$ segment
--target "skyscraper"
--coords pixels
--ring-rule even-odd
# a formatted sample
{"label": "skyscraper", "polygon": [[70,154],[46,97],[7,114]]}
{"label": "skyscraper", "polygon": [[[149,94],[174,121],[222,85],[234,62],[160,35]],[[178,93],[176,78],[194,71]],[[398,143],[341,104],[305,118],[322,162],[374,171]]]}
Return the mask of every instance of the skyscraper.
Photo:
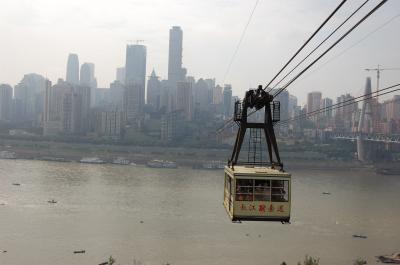
{"label": "skyscraper", "polygon": [[194,104],[197,110],[201,111],[205,111],[209,108],[209,104],[211,103],[209,95],[210,93],[208,84],[206,83],[204,79],[200,78],[196,83],[194,89]]}
{"label": "skyscraper", "polygon": [[143,45],[137,45],[127,45],[126,51],[125,78],[125,83],[126,87],[125,94],[125,100],[124,107],[125,117],[128,123],[132,123],[134,120],[139,118],[144,106],[145,100],[145,90],[146,68],[146,47]]}
{"label": "skyscraper", "polygon": [[332,116],[333,112],[331,107],[333,104],[333,100],[329,98],[324,98],[322,99],[321,108],[325,110],[322,112],[323,116],[328,118],[332,118],[333,114]]}
{"label": "skyscraper", "polygon": [[289,94],[289,103],[288,107],[289,117],[291,118],[295,116],[294,113],[296,109],[298,103],[296,102],[298,102],[297,97],[294,96]]}
{"label": "skyscraper", "polygon": [[94,75],[94,69],[95,67],[93,63],[84,63],[81,65],[80,74],[80,85],[85,86],[92,86],[95,78]]}
{"label": "skyscraper", "polygon": [[320,108],[321,104],[322,94],[321,92],[309,92],[307,98],[307,112],[311,112],[316,110]]}
{"label": "skyscraper", "polygon": [[177,83],[177,110],[182,110],[184,114],[185,120],[190,121],[192,120],[193,114],[193,100],[192,83],[190,82],[185,81],[181,81]]}
{"label": "skyscraper", "polygon": [[232,115],[231,113],[232,93],[232,86],[228,84],[227,83],[224,87],[223,94],[223,103],[224,115],[226,119]]}
{"label": "skyscraper", "polygon": [[73,85],[79,85],[79,62],[78,55],[76,54],[69,54],[68,58],[67,67],[66,77],[66,81]]}
{"label": "skyscraper", "polygon": [[11,86],[6,84],[0,84],[0,121],[9,121],[11,118],[12,98],[13,90]]}
{"label": "skyscraper", "polygon": [[[279,101],[280,103],[280,119],[283,120],[288,120],[289,118],[289,100],[290,98],[289,93],[287,90],[283,90],[274,100]],[[288,124],[286,123],[282,123],[284,124],[279,124],[277,128],[279,128],[279,133],[287,134],[288,130]],[[278,90],[279,92],[279,88],[278,88],[270,90],[272,91],[269,92],[273,94],[277,93]]]}
{"label": "skyscraper", "polygon": [[174,87],[178,81],[184,81],[186,73],[186,70],[182,66],[182,54],[183,32],[179,26],[173,26],[169,32],[169,46],[168,69],[168,79]]}
{"label": "skyscraper", "polygon": [[108,98],[109,104],[111,104],[113,108],[114,109],[121,111],[123,110],[124,95],[125,87],[120,81],[116,80],[110,84],[109,95],[109,100]]}
{"label": "skyscraper", "polygon": [[125,67],[120,67],[116,69],[116,80],[120,82],[121,84],[125,84],[125,75],[126,77]]}
{"label": "skyscraper", "polygon": [[349,94],[345,94],[338,97],[337,98],[337,102],[338,106],[336,110],[335,111],[335,128],[337,131],[346,132],[350,132],[353,125],[353,117],[354,113],[356,113],[358,109],[358,104],[355,100],[354,97]]}
{"label": "skyscraper", "polygon": [[147,104],[151,105],[155,110],[159,110],[160,106],[161,90],[161,84],[153,68],[153,70],[147,84]]}
{"label": "skyscraper", "polygon": [[221,104],[222,102],[222,94],[223,90],[221,86],[219,85],[215,86],[212,90],[212,103],[215,104]]}
{"label": "skyscraper", "polygon": [[89,103],[92,108],[95,104],[95,98],[97,85],[97,81],[95,77],[95,65],[92,63],[85,63],[81,65],[80,74],[80,85],[83,87],[89,87],[90,89],[90,99]]}
{"label": "skyscraper", "polygon": [[41,121],[41,116],[43,112],[44,101],[44,97],[46,85],[46,81],[44,77],[40,75],[32,73],[24,75],[23,79],[14,87],[15,109],[15,117],[16,121],[21,122],[32,122],[37,126]]}

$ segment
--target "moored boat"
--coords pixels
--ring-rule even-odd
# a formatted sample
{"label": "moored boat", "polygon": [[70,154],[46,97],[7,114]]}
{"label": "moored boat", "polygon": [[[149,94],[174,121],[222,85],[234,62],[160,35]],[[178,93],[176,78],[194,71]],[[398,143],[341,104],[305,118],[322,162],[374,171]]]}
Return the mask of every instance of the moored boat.
{"label": "moored boat", "polygon": [[16,154],[14,152],[6,151],[0,151],[0,159],[16,159]]}
{"label": "moored boat", "polygon": [[129,165],[130,163],[130,161],[129,160],[122,157],[118,157],[114,159],[113,158],[112,164],[125,165]]}
{"label": "moored boat", "polygon": [[176,162],[171,161],[157,160],[148,161],[146,165],[151,168],[176,168],[178,167],[176,163]]}
{"label": "moored boat", "polygon": [[79,162],[81,163],[98,164],[104,164],[105,162],[105,161],[97,157],[84,157],[86,158],[82,158]]}

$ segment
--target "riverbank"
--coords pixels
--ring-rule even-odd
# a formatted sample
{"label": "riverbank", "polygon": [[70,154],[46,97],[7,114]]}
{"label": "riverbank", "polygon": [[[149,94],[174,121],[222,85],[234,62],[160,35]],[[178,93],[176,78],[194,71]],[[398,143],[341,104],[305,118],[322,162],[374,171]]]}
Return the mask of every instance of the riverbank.
{"label": "riverbank", "polygon": [[[226,163],[231,154],[231,150],[227,149],[210,149],[167,147],[128,146],[112,145],[102,145],[78,143],[72,143],[50,142],[46,141],[40,142],[36,142],[20,140],[0,140],[0,151],[14,152],[17,159],[56,161],[60,162],[67,161],[78,161],[85,157],[97,157],[106,162],[110,163],[118,157],[122,157],[136,164],[145,164],[149,161],[156,159],[173,161],[184,167],[195,167],[211,161],[218,161],[222,164]],[[325,154],[314,152],[281,152],[281,157],[284,163],[286,169],[330,169],[334,170],[341,169],[366,169],[397,167],[397,163],[364,164],[354,160],[345,161],[341,160],[334,160],[327,158]]]}

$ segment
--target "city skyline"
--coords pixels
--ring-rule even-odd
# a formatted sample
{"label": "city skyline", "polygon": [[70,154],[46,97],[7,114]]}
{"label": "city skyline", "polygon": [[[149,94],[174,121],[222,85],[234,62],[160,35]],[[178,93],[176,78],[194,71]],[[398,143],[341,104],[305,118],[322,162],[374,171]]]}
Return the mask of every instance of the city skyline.
{"label": "city skyline", "polygon": [[[129,40],[144,39],[148,50],[147,73],[154,68],[159,75],[167,79],[168,51],[168,29],[175,25],[180,25],[185,33],[183,62],[188,69],[188,76],[215,78],[221,85],[225,83],[232,84],[233,94],[242,96],[247,89],[267,82],[300,43],[304,41],[321,21],[332,9],[336,2],[322,4],[314,0],[304,1],[290,4],[286,1],[261,1],[255,13],[243,43],[228,75],[226,80],[222,79],[228,63],[254,2],[222,1],[197,3],[190,1],[184,4],[174,1],[166,3],[158,1],[148,3],[136,1],[137,8],[132,11],[139,16],[127,15],[133,3],[122,1],[115,5],[117,13],[101,16],[101,11],[108,7],[108,3],[99,1],[91,12],[87,2],[61,2],[56,5],[39,0],[29,3],[17,3],[6,1],[1,4],[0,19],[4,38],[8,40],[0,51],[1,65],[0,82],[16,85],[25,73],[38,73],[54,81],[65,72],[65,56],[69,53],[77,53],[82,61],[95,62],[99,87],[106,87],[115,79],[115,68],[124,65],[124,47]],[[300,80],[296,81],[289,91],[298,97],[300,102],[305,103],[307,93],[311,90],[321,90],[330,97],[334,96],[332,90],[340,89],[340,93],[357,91],[362,92],[364,78],[368,75],[363,69],[381,64],[385,67],[396,67],[400,56],[395,45],[399,37],[396,33],[400,20],[396,19],[353,49],[324,66],[322,61]],[[369,19],[362,27],[351,34],[345,43],[327,55],[327,61],[395,15],[400,6],[399,1],[391,1]],[[396,72],[386,72],[382,77],[382,85],[395,83]],[[156,11],[150,15],[153,5],[170,7],[171,13],[161,15]],[[358,1],[352,1],[338,16],[343,18],[358,5]],[[64,15],[76,19],[67,23],[58,17],[60,6]],[[143,16],[149,16],[155,19],[150,23],[143,23]],[[28,21],[21,19],[21,14],[30,14]],[[30,38],[29,46],[20,37]],[[90,22],[83,19],[88,14],[92,16]],[[303,22],[293,26],[293,19]],[[24,56],[14,53],[24,49]],[[217,15],[222,12],[227,15],[221,18]],[[341,80],[346,73],[346,83]],[[286,17],[292,17],[292,21],[288,21]],[[54,27],[59,27],[59,31],[54,31]],[[317,73],[313,74],[313,69],[318,69]],[[263,12],[270,16],[262,16]],[[25,34],[17,34],[22,30]],[[369,74],[374,79],[373,73]]]}

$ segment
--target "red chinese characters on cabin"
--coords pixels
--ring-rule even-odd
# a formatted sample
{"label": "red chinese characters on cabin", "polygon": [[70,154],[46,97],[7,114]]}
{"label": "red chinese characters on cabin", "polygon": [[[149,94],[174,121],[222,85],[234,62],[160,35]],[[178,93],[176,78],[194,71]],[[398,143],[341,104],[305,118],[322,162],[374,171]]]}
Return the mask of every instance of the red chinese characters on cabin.
{"label": "red chinese characters on cabin", "polygon": [[283,205],[281,205],[277,208],[277,212],[284,212],[284,210]]}
{"label": "red chinese characters on cabin", "polygon": [[262,213],[271,212],[269,213],[276,212],[283,213],[285,212],[284,205],[281,205],[275,206],[272,204],[267,205],[263,204],[259,204],[257,208],[255,204],[247,204],[241,203],[240,208],[243,211],[259,211],[257,212]]}

